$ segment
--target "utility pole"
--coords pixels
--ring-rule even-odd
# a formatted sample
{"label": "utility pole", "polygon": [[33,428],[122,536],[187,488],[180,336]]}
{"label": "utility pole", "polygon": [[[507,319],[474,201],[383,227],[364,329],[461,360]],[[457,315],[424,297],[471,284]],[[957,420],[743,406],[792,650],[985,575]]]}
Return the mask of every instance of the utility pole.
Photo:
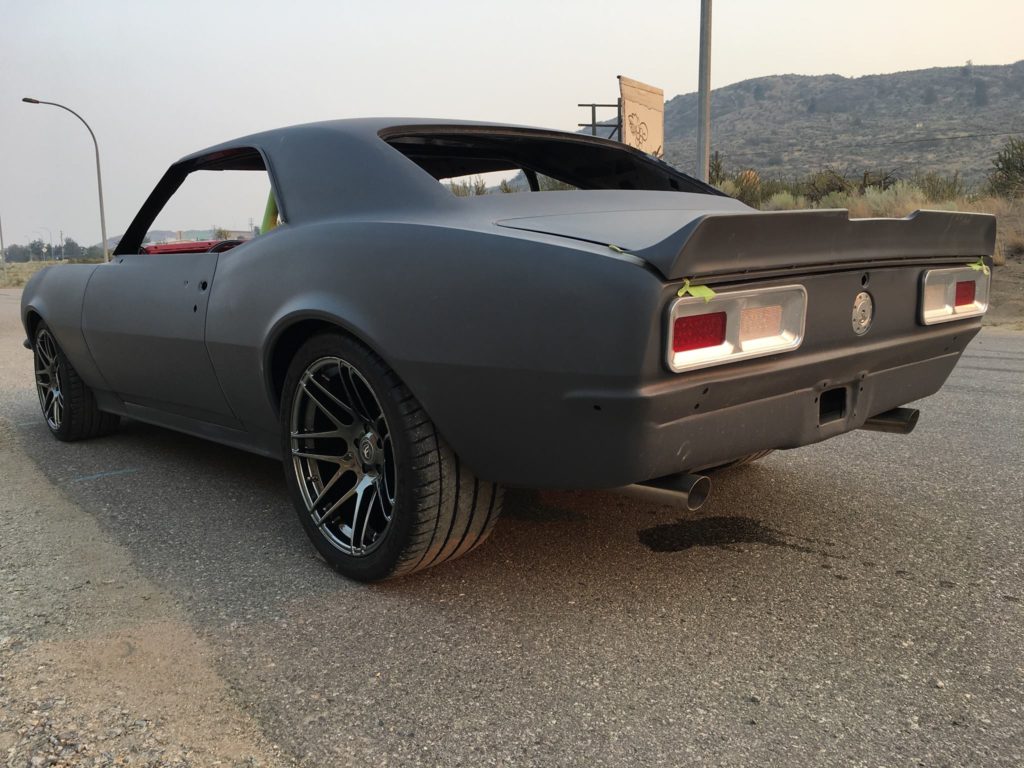
{"label": "utility pole", "polygon": [[711,53],[712,0],[701,0],[701,13],[699,65],[698,104],[698,178],[706,182],[709,181],[710,151],[710,126],[711,122],[710,107],[710,75]]}
{"label": "utility pole", "polygon": [[2,223],[2,219],[0,219],[0,264],[3,268],[3,274],[6,282],[7,274],[7,265],[3,238]]}

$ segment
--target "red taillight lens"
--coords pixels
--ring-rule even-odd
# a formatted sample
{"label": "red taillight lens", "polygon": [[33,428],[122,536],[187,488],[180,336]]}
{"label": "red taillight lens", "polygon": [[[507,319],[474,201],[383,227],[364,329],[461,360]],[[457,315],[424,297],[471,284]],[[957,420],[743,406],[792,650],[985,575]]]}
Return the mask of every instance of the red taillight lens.
{"label": "red taillight lens", "polygon": [[976,282],[973,280],[959,281],[956,283],[955,298],[955,306],[967,306],[975,303],[976,293]]}
{"label": "red taillight lens", "polygon": [[725,311],[705,314],[680,317],[674,320],[672,346],[673,352],[681,352],[717,346],[725,342],[727,316]]}

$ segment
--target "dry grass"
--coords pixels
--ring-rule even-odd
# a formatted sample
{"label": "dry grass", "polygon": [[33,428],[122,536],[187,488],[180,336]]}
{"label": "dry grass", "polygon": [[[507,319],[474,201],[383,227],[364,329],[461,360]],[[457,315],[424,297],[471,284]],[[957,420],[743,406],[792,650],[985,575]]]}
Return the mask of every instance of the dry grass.
{"label": "dry grass", "polygon": [[44,262],[36,261],[37,262],[7,263],[4,269],[0,270],[0,288],[12,288],[23,287],[26,283],[36,272],[49,265],[64,263],[49,261]]}
{"label": "dry grass", "polygon": [[997,265],[1024,261],[1024,198],[1011,199],[988,197],[969,202],[961,209],[995,214],[998,221],[997,245],[995,259]]}
{"label": "dry grass", "polygon": [[[867,188],[864,192],[832,192],[822,197],[817,208],[846,208],[852,218],[902,217],[921,209],[944,210],[987,213],[997,217],[997,240],[993,261],[999,268],[995,273],[992,284],[991,304],[985,319],[986,324],[1024,329],[1024,199],[966,196],[944,201],[929,200],[922,189],[910,183],[901,181],[886,189]],[[767,210],[782,210],[811,207],[808,201],[783,190],[772,195],[760,207]]]}
{"label": "dry grass", "polygon": [[[863,194],[856,192],[833,192],[823,196],[817,208],[846,208],[852,218],[902,217],[921,209],[978,212],[996,215],[998,232],[994,263],[1000,265],[1024,259],[1024,199],[1009,199],[997,197],[975,197],[969,196],[943,201],[929,201],[920,188],[908,182],[901,181],[884,190],[869,187]],[[761,207],[767,210],[782,210],[811,207],[803,197],[781,192],[771,196]]]}

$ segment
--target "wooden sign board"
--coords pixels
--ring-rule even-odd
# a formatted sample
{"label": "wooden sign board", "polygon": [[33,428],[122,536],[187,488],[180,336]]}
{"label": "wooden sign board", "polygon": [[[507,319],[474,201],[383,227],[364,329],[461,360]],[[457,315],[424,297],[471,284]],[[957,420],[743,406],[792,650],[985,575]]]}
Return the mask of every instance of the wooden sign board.
{"label": "wooden sign board", "polygon": [[620,83],[622,126],[621,139],[624,143],[659,158],[664,156],[664,90],[620,75],[618,79]]}

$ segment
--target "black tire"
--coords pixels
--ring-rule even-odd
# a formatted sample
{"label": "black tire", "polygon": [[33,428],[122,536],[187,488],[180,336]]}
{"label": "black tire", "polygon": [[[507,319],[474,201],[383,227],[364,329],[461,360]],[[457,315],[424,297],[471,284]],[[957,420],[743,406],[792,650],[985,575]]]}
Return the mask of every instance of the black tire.
{"label": "black tire", "polygon": [[[281,402],[281,431],[286,480],[300,521],[317,550],[332,567],[347,577],[362,581],[375,581],[416,572],[466,554],[488,538],[501,512],[503,491],[499,485],[476,478],[447,445],[417,400],[389,367],[377,355],[353,338],[334,331],[312,336],[295,354],[285,379]],[[340,500],[350,491],[355,492],[363,482],[369,500],[360,518],[361,492],[353,502]],[[357,403],[365,418],[358,418],[344,407],[345,402]],[[334,457],[324,462],[309,455]],[[307,434],[320,435],[316,439],[301,437]],[[361,521],[363,534],[356,536]]]}
{"label": "black tire", "polygon": [[119,416],[99,410],[94,395],[64,354],[52,332],[44,322],[40,321],[36,327],[33,342],[33,358],[37,393],[44,418],[52,435],[62,441],[68,442],[98,437],[113,432],[119,424]]}

